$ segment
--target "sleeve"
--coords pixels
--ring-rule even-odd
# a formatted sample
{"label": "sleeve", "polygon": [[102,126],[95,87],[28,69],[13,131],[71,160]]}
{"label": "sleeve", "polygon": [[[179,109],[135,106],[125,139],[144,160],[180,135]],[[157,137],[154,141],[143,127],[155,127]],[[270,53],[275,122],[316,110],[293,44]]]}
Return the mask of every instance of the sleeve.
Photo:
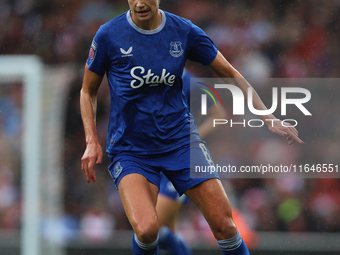
{"label": "sleeve", "polygon": [[102,27],[97,31],[97,32],[92,42],[91,47],[89,51],[89,55],[87,61],[88,67],[90,71],[94,72],[99,75],[103,76],[108,68],[108,52],[107,48],[106,37]]}
{"label": "sleeve", "polygon": [[189,41],[191,42],[189,48],[190,46],[188,53],[188,59],[198,62],[202,63],[204,65],[208,65],[216,58],[217,52],[217,47],[214,43],[205,33],[202,29],[193,24],[191,24],[191,29],[189,33]]}

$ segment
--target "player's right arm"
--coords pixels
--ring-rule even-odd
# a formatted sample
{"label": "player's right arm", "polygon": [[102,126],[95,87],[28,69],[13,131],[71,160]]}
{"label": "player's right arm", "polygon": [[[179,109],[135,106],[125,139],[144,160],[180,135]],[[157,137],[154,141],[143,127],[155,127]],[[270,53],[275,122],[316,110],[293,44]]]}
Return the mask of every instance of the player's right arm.
{"label": "player's right arm", "polygon": [[85,133],[86,143],[86,149],[81,159],[81,166],[83,171],[86,176],[88,184],[91,180],[95,183],[96,177],[94,167],[95,163],[100,164],[102,160],[102,148],[99,143],[96,128],[96,122],[97,100],[97,93],[100,85],[102,81],[103,77],[93,72],[88,69],[88,64],[86,64],[85,69],[83,82],[82,87],[80,94],[80,106],[82,119]]}

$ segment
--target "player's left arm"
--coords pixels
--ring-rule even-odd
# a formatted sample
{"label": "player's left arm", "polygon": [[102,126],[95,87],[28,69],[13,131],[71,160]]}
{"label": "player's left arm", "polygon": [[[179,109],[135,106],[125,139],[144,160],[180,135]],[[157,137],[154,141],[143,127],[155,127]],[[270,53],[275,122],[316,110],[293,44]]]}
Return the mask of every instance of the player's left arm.
{"label": "player's left arm", "polygon": [[[242,90],[243,94],[248,96],[248,88],[252,88],[252,95],[254,108],[258,110],[267,110],[267,108],[262,101],[257,93],[252,87],[236,69],[226,60],[222,54],[218,50],[217,56],[209,66],[220,78],[233,78],[237,86]],[[282,125],[281,121],[277,121],[276,117],[272,114],[262,115],[261,117],[268,127],[271,132],[282,136],[286,136],[290,144],[294,143],[295,141],[301,144],[304,142],[298,137],[298,131],[292,126],[287,127]]]}

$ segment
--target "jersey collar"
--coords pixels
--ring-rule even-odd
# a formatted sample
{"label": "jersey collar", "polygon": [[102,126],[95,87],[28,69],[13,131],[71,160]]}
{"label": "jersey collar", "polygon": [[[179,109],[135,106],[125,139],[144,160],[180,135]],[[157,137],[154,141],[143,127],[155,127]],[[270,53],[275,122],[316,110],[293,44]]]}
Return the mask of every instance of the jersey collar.
{"label": "jersey collar", "polygon": [[157,28],[153,30],[145,30],[137,26],[132,20],[130,13],[131,10],[127,11],[126,13],[126,17],[129,23],[134,29],[140,33],[148,35],[155,34],[161,31],[165,25],[166,21],[166,17],[165,13],[161,10],[159,9],[162,15],[162,20],[161,25]]}

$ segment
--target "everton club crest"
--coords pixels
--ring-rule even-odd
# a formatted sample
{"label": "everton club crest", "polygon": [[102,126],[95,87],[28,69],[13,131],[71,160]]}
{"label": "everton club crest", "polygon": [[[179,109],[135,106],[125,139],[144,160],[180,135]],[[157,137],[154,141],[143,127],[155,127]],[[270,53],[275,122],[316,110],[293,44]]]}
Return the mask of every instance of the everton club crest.
{"label": "everton club crest", "polygon": [[182,43],[178,41],[174,42],[171,42],[170,44],[170,48],[169,52],[171,56],[176,57],[180,57],[183,53],[184,51],[182,47]]}

